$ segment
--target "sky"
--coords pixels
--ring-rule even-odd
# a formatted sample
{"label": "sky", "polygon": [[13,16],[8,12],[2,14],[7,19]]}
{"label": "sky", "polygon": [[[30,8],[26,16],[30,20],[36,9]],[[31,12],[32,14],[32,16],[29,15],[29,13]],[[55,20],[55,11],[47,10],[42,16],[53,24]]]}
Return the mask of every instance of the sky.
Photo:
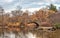
{"label": "sky", "polygon": [[4,11],[9,11],[14,10],[18,7],[17,6],[23,7],[22,8],[23,11],[28,10],[32,12],[36,10],[38,10],[43,7],[45,7],[51,4],[51,3],[55,5],[56,6],[58,7],[56,8],[60,7],[60,0],[0,0],[0,6],[1,6],[6,10]]}

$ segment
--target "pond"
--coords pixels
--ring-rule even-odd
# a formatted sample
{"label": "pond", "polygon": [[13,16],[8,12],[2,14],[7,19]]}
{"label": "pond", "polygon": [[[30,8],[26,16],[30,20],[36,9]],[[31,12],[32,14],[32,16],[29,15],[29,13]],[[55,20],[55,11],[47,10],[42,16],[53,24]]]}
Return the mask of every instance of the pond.
{"label": "pond", "polygon": [[18,33],[12,33],[14,32],[6,33],[5,31],[4,36],[2,33],[0,37],[1,38],[36,38],[36,35],[32,34],[34,33],[28,32],[30,33],[25,33],[21,32],[17,34]]}

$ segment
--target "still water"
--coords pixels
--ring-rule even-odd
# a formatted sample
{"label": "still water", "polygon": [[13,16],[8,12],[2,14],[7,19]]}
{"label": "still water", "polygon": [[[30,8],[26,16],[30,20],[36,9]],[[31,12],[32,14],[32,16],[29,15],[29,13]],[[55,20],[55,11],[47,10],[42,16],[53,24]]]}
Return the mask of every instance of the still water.
{"label": "still water", "polygon": [[36,38],[36,35],[30,32],[26,33],[24,33],[22,32],[17,34],[15,33],[9,32],[11,33],[4,33],[4,37],[3,36],[1,33],[0,38],[32,38]]}

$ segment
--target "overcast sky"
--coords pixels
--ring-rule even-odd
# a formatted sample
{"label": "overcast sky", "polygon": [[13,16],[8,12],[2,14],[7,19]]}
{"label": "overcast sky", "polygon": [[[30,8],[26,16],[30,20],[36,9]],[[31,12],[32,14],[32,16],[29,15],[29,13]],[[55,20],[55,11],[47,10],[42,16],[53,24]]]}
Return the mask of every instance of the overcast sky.
{"label": "overcast sky", "polygon": [[60,7],[60,0],[0,0],[0,6],[4,6],[3,7],[6,11],[10,11],[16,9],[17,6],[21,6],[23,10],[28,9],[30,11],[34,10],[32,11],[36,10],[40,10],[39,9],[48,5],[52,3],[53,4],[57,6],[57,8]]}

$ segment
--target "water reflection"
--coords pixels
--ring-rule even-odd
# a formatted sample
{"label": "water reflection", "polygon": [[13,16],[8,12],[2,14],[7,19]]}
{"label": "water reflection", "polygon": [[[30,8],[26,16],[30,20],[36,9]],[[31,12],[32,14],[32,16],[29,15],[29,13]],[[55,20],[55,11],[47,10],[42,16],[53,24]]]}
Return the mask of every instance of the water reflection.
{"label": "water reflection", "polygon": [[[36,34],[35,36],[34,34],[30,32],[26,33],[21,32],[16,34],[12,32],[9,33],[5,32],[4,34],[4,38],[36,38]],[[1,33],[0,38],[3,38],[3,35]]]}
{"label": "water reflection", "polygon": [[27,38],[36,38],[36,35],[30,32],[27,34],[26,33]]}

